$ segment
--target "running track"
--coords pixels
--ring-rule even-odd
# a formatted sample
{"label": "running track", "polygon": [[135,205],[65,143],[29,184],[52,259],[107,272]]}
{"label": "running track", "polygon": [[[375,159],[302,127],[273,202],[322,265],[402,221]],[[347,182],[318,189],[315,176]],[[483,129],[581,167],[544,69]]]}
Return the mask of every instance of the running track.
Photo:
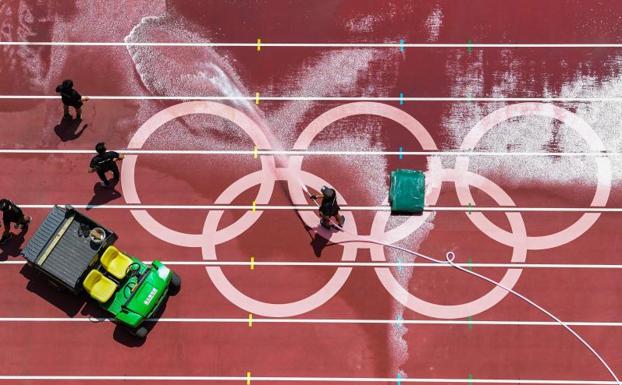
{"label": "running track", "polygon": [[[147,260],[158,258],[172,263],[183,279],[182,293],[171,299],[145,343],[138,344],[116,329],[95,306],[54,291],[21,264],[15,241],[0,253],[0,342],[0,383],[112,383],[123,379],[133,383],[186,383],[191,380],[213,383],[354,383],[356,378],[377,383],[417,382],[582,383],[613,380],[596,358],[564,329],[511,294],[482,310],[463,305],[459,310],[473,315],[444,320],[401,306],[382,285],[376,273],[387,275],[387,267],[355,266],[336,295],[302,313],[292,306],[278,320],[267,315],[279,306],[257,307],[248,301],[230,301],[209,279],[200,247],[173,244],[203,241],[244,215],[257,221],[246,231],[215,247],[219,261],[258,262],[252,271],[249,264],[222,267],[225,276],[241,292],[259,301],[281,304],[305,299],[326,284],[337,269],[320,263],[341,261],[344,245],[327,246],[316,258],[310,236],[293,210],[226,210],[219,225],[210,213],[207,236],[202,236],[207,209],[159,209],[147,211],[163,226],[196,236],[154,235],[153,225],[140,225],[137,211],[111,205],[138,204],[127,189],[131,184],[127,156],[117,194],[97,188],[94,176],[86,173],[90,156],[64,150],[89,150],[102,139],[110,148],[127,149],[153,115],[211,107],[233,120],[249,115],[261,123],[253,135],[265,137],[265,143],[254,143],[240,128],[204,114],[175,119],[154,132],[142,148],[156,150],[216,150],[291,149],[314,119],[336,109],[348,110],[347,101],[252,101],[256,94],[278,96],[463,97],[563,97],[568,84],[584,77],[605,83],[619,76],[619,48],[417,48],[337,49],[265,46],[269,42],[316,43],[320,42],[491,43],[621,43],[617,27],[622,8],[612,0],[583,9],[586,3],[518,1],[509,6],[494,1],[390,3],[331,1],[298,7],[250,2],[240,10],[209,2],[173,0],[165,2],[120,2],[117,10],[94,1],[67,2],[56,6],[27,1],[8,1],[0,5],[3,41],[122,42],[145,16],[164,16],[140,25],[128,42],[256,42],[260,37],[264,46],[231,48],[88,46],[2,46],[0,94],[35,96],[7,99],[1,104],[1,149],[63,150],[57,154],[2,153],[2,195],[34,207],[53,204],[102,205],[89,213],[120,234],[119,246]],[[509,271],[506,267],[483,267],[476,264],[510,263],[513,243],[525,249],[526,264],[619,265],[619,213],[590,214],[594,224],[553,246],[511,237],[521,232],[518,214],[486,213],[498,227],[489,234],[506,233],[506,244],[492,239],[472,224],[481,217],[465,208],[463,212],[436,212],[421,228],[398,244],[441,259],[452,249],[458,261],[498,281]],[[622,318],[619,296],[622,291],[619,268],[556,268],[524,268],[514,288],[567,322],[583,322],[575,328],[602,356],[618,375],[622,374]],[[258,171],[271,157],[247,155],[137,155],[135,182],[141,205],[213,205],[221,193],[243,176]],[[614,170],[600,188],[611,192],[599,207],[620,208],[619,155],[605,157],[586,157],[587,183],[553,180],[516,160],[511,175],[485,168],[481,175],[497,184],[518,207],[587,208],[596,194],[597,162]],[[351,206],[379,206],[387,193],[388,171],[399,167],[429,169],[432,164],[423,156],[386,156],[308,155],[302,168],[335,186]],[[395,101],[364,105],[364,110],[416,119],[439,151],[458,150],[470,128],[485,116],[468,116],[474,105],[489,112],[516,104],[509,102]],[[407,266],[412,257],[385,250],[392,274],[419,298],[442,306],[473,302],[493,289],[489,284],[449,267]],[[430,151],[389,117],[353,116],[329,126],[314,143],[313,150]],[[84,108],[85,131],[76,139],[67,133],[72,127],[58,127],[61,110],[52,90],[64,77],[71,77],[81,92],[94,98]],[[547,212],[522,213],[527,236],[554,234],[580,219],[582,213]],[[546,127],[563,132],[573,131],[570,122],[584,103],[551,103],[564,111],[533,104],[516,114],[549,113],[565,123]],[[250,101],[198,102],[179,107],[178,101],[124,100],[96,96],[232,96],[237,90]],[[262,203],[255,185],[234,198],[232,205],[291,205],[286,184],[278,181],[270,198]],[[599,151],[597,140],[588,140],[587,147],[563,147],[555,134],[549,147],[533,149],[509,142],[507,151]],[[461,207],[453,182],[444,182],[434,206]],[[370,234],[376,211],[353,211],[358,234]],[[472,191],[474,206],[497,207],[488,184]],[[450,128],[456,107],[464,108],[464,130],[459,138]],[[616,121],[589,121],[598,134],[617,129]],[[29,208],[34,230],[47,213],[47,208]],[[318,266],[263,266],[261,262],[307,262]],[[481,180],[462,169],[452,178],[474,183]],[[356,262],[371,262],[370,251],[359,245]],[[604,147],[611,153],[622,149],[600,135]],[[454,168],[454,156],[444,159],[443,168]],[[563,157],[570,173],[576,163]],[[480,95],[462,95],[465,90],[479,90]],[[442,172],[429,171],[429,181]]]}

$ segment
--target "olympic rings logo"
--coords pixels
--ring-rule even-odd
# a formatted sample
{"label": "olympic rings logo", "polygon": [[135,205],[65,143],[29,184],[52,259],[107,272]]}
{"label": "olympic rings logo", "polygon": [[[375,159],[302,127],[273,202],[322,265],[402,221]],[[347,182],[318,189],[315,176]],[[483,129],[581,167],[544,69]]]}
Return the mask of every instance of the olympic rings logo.
{"label": "olympic rings logo", "polygon": [[[527,251],[553,248],[571,242],[587,231],[599,218],[599,213],[585,213],[575,223],[556,233],[539,236],[528,236],[521,212],[506,212],[511,231],[500,228],[481,213],[474,212],[467,216],[476,227],[490,238],[512,248],[511,262],[525,262]],[[302,169],[303,156],[291,156],[287,167],[277,167],[273,156],[260,156],[261,170],[243,176],[223,191],[215,200],[215,204],[230,204],[238,195],[259,184],[256,204],[268,204],[277,180],[286,181],[292,201],[295,205],[303,205],[307,203],[299,181],[318,190],[323,185],[331,183]],[[410,217],[400,225],[386,231],[390,212],[376,212],[369,235],[359,235],[352,212],[344,212],[346,219],[344,232],[329,233],[319,225],[319,219],[313,212],[301,211],[300,215],[308,227],[317,227],[321,236],[330,237],[336,243],[343,243],[342,261],[354,262],[359,248],[369,248],[373,261],[386,262],[383,246],[365,241],[373,240],[391,244],[403,240],[423,224],[431,214]],[[145,210],[131,210],[132,215],[145,229],[161,240],[180,246],[201,248],[204,260],[217,260],[216,246],[239,236],[251,227],[263,213],[247,212],[236,222],[218,231],[218,224],[223,214],[222,210],[208,211],[201,234],[181,233],[162,225]],[[323,287],[308,297],[294,302],[277,304],[260,301],[250,297],[234,287],[218,266],[207,266],[207,273],[220,292],[235,305],[253,314],[272,317],[290,317],[308,312],[326,303],[342,288],[351,273],[352,267],[340,267]],[[392,120],[407,129],[425,150],[437,150],[434,140],[420,122],[404,111],[385,104],[373,102],[358,102],[341,105],[326,111],[311,122],[303,131],[294,145],[294,149],[305,150],[324,128],[341,119],[358,115],[373,115]],[[454,169],[443,168],[438,157],[428,157],[429,168],[426,174],[426,201],[428,205],[436,205],[443,182],[453,182],[461,205],[465,206],[473,201],[470,188],[475,187],[487,194],[501,206],[515,206],[514,201],[503,189],[486,177],[469,171],[469,157],[458,155]],[[500,108],[482,119],[466,136],[460,148],[464,151],[473,150],[482,137],[499,123],[525,114],[557,119],[571,127],[585,140],[592,151],[598,152],[606,149],[599,137],[585,121],[572,112],[550,104],[538,103],[520,103]],[[258,148],[271,149],[270,144],[259,126],[243,112],[224,104],[208,101],[197,101],[178,104],[158,112],[141,126],[130,141],[128,149],[140,149],[146,141],[159,127],[176,118],[191,114],[209,114],[229,120],[244,130]],[[463,318],[481,313],[499,303],[508,293],[500,287],[495,287],[478,299],[458,305],[445,305],[428,302],[413,295],[400,285],[387,267],[379,267],[374,269],[384,288],[398,301],[411,310],[430,317],[448,319]],[[606,206],[611,188],[611,165],[608,158],[595,158],[597,166],[597,187],[591,206]],[[126,155],[121,175],[122,186],[127,204],[141,204],[135,182],[136,155]],[[522,269],[508,269],[499,284],[512,289],[521,275]],[[338,192],[339,201],[347,204],[346,199]]]}

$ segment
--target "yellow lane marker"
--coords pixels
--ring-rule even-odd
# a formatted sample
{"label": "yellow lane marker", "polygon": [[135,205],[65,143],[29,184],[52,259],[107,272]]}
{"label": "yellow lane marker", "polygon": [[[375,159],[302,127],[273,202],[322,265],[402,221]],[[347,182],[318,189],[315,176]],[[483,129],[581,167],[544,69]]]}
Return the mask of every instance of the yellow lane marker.
{"label": "yellow lane marker", "polygon": [[253,321],[253,314],[251,313],[249,313],[248,318],[248,326],[251,327],[252,327]]}
{"label": "yellow lane marker", "polygon": [[256,96],[255,101],[256,105],[259,105],[260,103],[260,93],[258,92],[256,92]]}
{"label": "yellow lane marker", "polygon": [[258,147],[256,146],[254,146],[253,153],[253,158],[256,159],[257,159],[258,155]]}
{"label": "yellow lane marker", "polygon": [[253,201],[252,204],[252,212],[256,212],[256,201]]}
{"label": "yellow lane marker", "polygon": [[259,37],[257,40],[257,51],[259,52],[261,49],[261,40]]}
{"label": "yellow lane marker", "polygon": [[254,257],[251,256],[250,259],[250,270],[254,270]]}

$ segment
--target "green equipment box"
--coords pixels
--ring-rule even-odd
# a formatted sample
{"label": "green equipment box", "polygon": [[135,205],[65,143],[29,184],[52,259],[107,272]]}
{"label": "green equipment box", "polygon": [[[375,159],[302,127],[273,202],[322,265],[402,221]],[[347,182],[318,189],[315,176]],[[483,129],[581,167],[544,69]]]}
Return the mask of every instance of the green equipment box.
{"label": "green equipment box", "polygon": [[389,197],[389,201],[391,208],[393,214],[422,214],[424,207],[425,185],[425,176],[423,172],[415,170],[403,169],[398,169],[391,172],[391,179]]}

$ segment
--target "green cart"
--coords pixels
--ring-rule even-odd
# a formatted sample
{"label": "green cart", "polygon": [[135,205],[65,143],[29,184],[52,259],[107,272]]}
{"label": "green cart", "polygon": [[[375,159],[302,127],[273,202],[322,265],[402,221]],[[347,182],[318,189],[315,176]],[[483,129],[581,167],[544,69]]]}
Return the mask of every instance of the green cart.
{"label": "green cart", "polygon": [[116,234],[69,206],[55,206],[22,251],[22,255],[30,266],[42,273],[53,283],[76,295],[86,293],[114,317],[115,322],[124,326],[134,335],[140,338],[145,338],[149,329],[144,326],[143,322],[154,315],[162,306],[169,295],[174,295],[179,291],[181,284],[180,277],[157,259],[148,265],[136,258],[120,251],[113,245],[117,238]]}

